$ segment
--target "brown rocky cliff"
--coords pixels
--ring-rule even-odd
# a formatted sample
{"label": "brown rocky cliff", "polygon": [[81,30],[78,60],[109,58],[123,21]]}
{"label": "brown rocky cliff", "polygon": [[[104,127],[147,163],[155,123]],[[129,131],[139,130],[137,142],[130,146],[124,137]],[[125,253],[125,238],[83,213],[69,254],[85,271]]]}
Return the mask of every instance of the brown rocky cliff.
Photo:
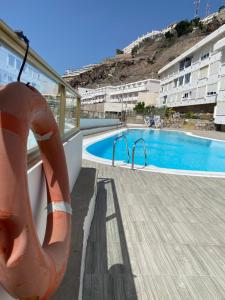
{"label": "brown rocky cliff", "polygon": [[158,71],[164,66],[197,43],[206,36],[222,25],[222,22],[218,22],[218,20],[214,20],[208,25],[207,30],[202,31],[198,29],[188,34],[183,35],[179,38],[175,36],[169,39],[164,36],[162,36],[155,40],[147,39],[141,44],[137,51],[131,55],[119,55],[113,58],[106,60],[92,69],[77,76],[67,81],[75,88],[79,87],[96,88],[100,86],[113,85],[119,85],[125,83],[133,82],[150,78],[158,78]]}

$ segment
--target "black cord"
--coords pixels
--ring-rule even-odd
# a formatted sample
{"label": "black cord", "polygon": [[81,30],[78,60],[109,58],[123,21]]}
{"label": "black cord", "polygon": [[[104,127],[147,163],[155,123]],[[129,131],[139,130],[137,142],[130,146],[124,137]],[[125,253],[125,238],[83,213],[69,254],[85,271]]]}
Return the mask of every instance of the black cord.
{"label": "black cord", "polygon": [[23,40],[26,44],[27,45],[25,55],[21,66],[20,69],[17,79],[18,82],[20,82],[20,78],[22,73],[27,59],[29,48],[29,42],[28,38],[24,35],[22,31],[17,31],[15,32],[19,38]]}

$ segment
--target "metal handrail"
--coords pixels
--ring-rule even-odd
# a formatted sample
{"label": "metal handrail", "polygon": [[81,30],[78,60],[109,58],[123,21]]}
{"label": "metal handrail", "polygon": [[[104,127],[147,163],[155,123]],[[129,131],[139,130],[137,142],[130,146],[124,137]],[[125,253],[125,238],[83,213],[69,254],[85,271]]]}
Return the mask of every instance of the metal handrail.
{"label": "metal handrail", "polygon": [[126,145],[127,152],[128,156],[128,164],[130,161],[130,154],[128,145],[128,141],[125,135],[123,133],[122,135],[115,138],[113,146],[113,150],[112,165],[114,168],[115,164],[115,155],[116,145],[119,139],[120,140],[122,138],[124,138]]}
{"label": "metal handrail", "polygon": [[138,142],[142,141],[144,146],[144,150],[145,162],[145,167],[147,164],[147,151],[145,141],[143,138],[139,138],[139,139],[135,141],[132,149],[132,167],[130,168],[134,169],[134,161],[136,146]]}

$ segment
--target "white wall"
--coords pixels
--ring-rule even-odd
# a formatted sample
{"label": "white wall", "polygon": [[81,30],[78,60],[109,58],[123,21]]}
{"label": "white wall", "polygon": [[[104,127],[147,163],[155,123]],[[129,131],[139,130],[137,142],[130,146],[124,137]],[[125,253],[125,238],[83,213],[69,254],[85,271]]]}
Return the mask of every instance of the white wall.
{"label": "white wall", "polygon": [[114,126],[100,127],[88,129],[82,130],[82,135],[85,136],[98,133],[115,129],[117,129],[117,128],[122,126],[123,125],[119,125],[115,127],[115,124]]}
{"label": "white wall", "polygon": [[140,92],[137,99],[137,102],[144,102],[146,106],[150,105],[152,106],[156,106],[157,102],[158,101],[156,101],[159,96],[159,93],[147,92]]}
{"label": "white wall", "polygon": [[[46,208],[47,202],[45,181],[41,163],[39,163],[28,171],[28,183],[29,187],[30,199],[33,215],[37,228],[38,235],[41,243],[43,242],[45,232],[47,212]],[[82,163],[82,135],[80,132],[64,144],[64,148],[66,157],[71,192],[75,183],[80,171]],[[14,299],[9,296],[0,288],[0,300],[10,300]]]}
{"label": "white wall", "polygon": [[106,126],[111,126],[120,124],[120,123],[119,119],[81,119],[80,122],[80,127],[81,129],[85,129],[97,127]]}
{"label": "white wall", "polygon": [[122,111],[123,110],[127,110],[125,111],[132,110],[133,110],[134,106],[135,106],[134,104],[130,104],[125,102],[123,103],[119,102],[115,103],[117,102],[109,102],[107,103],[108,102],[104,103],[104,111],[107,112],[114,112],[118,113]]}

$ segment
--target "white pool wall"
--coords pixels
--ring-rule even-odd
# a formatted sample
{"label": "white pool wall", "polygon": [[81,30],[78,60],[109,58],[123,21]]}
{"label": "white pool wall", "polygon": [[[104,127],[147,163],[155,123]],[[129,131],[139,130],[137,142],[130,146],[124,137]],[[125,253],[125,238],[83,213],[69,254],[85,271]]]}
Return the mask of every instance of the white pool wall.
{"label": "white pool wall", "polygon": [[118,125],[122,122],[119,121],[119,119],[81,119],[80,122],[80,128],[83,129],[89,129],[95,127],[113,126]]}
{"label": "white pool wall", "polygon": [[121,126],[121,121],[120,123],[119,119],[81,119],[81,128],[83,136],[94,134],[102,132],[111,130],[117,128]]}

